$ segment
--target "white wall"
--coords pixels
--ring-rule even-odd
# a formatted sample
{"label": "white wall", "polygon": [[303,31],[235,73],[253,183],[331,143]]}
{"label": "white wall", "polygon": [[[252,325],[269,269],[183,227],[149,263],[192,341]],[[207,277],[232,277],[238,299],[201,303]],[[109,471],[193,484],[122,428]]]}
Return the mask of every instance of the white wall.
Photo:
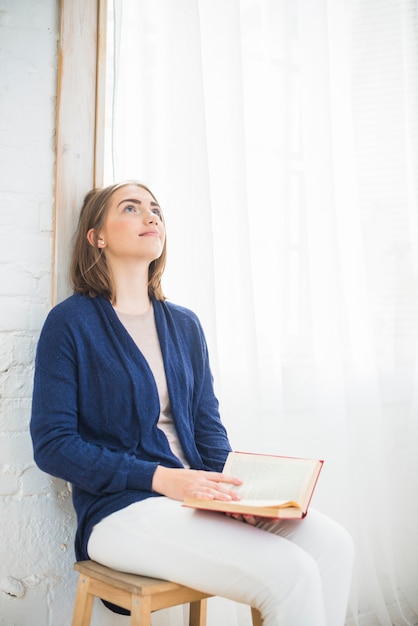
{"label": "white wall", "polygon": [[5,626],[62,626],[69,624],[74,594],[75,576],[72,572],[74,520],[70,499],[65,484],[43,474],[33,465],[31,441],[28,432],[32,386],[34,352],[40,329],[51,304],[53,231],[54,145],[57,66],[58,0],[0,0],[0,344],[0,514],[1,533],[0,556],[0,625]]}

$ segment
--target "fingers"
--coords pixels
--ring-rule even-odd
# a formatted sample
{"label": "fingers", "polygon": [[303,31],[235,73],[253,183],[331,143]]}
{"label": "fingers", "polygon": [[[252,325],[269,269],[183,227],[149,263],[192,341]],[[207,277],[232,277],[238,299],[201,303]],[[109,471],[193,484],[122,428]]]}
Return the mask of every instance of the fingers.
{"label": "fingers", "polygon": [[199,479],[194,486],[193,493],[193,497],[208,499],[216,499],[224,501],[239,500],[240,498],[239,494],[232,490],[227,488],[226,485],[238,485],[242,484],[242,481],[236,477],[226,476],[220,473],[212,472],[199,472]]}
{"label": "fingers", "polygon": [[255,526],[258,522],[258,518],[255,516],[247,514],[241,514],[229,512],[228,512],[224,514],[235,519],[242,522]]}
{"label": "fingers", "polygon": [[242,484],[242,480],[237,477],[233,476],[226,475],[222,473],[208,473],[216,477],[215,480],[218,482],[227,483],[238,486]]}
{"label": "fingers", "polygon": [[202,499],[206,499],[228,501],[234,500],[235,501],[240,499],[240,495],[235,492],[221,487],[216,483],[212,482],[206,485],[200,485],[194,488],[191,494],[194,497]]}
{"label": "fingers", "polygon": [[154,472],[152,487],[153,491],[177,500],[183,500],[188,496],[207,499],[234,500],[239,500],[240,496],[232,488],[239,485],[243,482],[236,477],[225,475],[221,473],[180,468],[169,468],[159,465]]}

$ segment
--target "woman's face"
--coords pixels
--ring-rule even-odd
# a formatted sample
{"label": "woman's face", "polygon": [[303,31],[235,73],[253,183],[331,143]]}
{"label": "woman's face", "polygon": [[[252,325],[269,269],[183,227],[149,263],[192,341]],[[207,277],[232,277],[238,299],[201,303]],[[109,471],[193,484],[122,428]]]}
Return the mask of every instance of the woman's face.
{"label": "woman's face", "polygon": [[98,247],[104,249],[107,261],[134,261],[143,260],[148,265],[162,254],[165,238],[165,227],[162,221],[162,215],[159,205],[149,192],[141,187],[133,184],[121,187],[114,192],[109,201],[109,207],[107,211],[103,226],[98,233]]}

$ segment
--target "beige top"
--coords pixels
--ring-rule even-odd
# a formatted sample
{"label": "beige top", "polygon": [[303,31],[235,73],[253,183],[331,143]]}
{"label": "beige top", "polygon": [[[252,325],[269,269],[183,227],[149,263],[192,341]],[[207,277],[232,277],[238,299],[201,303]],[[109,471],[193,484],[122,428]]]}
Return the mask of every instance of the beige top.
{"label": "beige top", "polygon": [[115,310],[121,322],[125,327],[146,359],[153,374],[158,392],[160,407],[160,414],[158,423],[158,427],[165,433],[172,451],[181,461],[186,468],[188,464],[184,456],[174,423],[172,417],[164,365],[154,317],[154,313],[152,304],[147,312],[141,315],[131,315]]}

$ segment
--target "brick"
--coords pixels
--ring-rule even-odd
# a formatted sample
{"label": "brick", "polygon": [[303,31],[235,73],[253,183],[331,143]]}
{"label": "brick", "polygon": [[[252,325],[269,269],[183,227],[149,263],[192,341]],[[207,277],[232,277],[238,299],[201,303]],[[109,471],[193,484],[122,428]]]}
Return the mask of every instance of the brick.
{"label": "brick", "polygon": [[5,495],[12,495],[18,492],[19,487],[21,475],[17,474],[7,473],[0,473],[0,496]]}
{"label": "brick", "polygon": [[49,610],[46,594],[40,590],[31,590],[31,593],[25,594],[23,598],[16,598],[3,593],[2,605],[2,625],[19,626],[29,622],[16,621],[17,613],[29,616],[36,616],[36,624],[47,624],[49,621]]}
{"label": "brick", "polygon": [[[72,558],[71,554],[63,557],[62,544],[71,545],[73,541],[76,521],[72,505],[70,500],[57,502],[45,494],[31,497],[7,497],[3,498],[8,514],[6,519],[2,519],[2,540],[5,547],[5,557],[0,563],[0,576],[9,575],[23,580],[30,575],[41,575],[49,571],[58,572],[63,562]],[[20,558],[19,550],[25,551],[25,559]]]}
{"label": "brick", "polygon": [[4,433],[9,432],[27,431],[29,426],[31,407],[31,395],[24,397],[17,397],[5,398],[4,396],[0,397],[0,432]]}
{"label": "brick", "polygon": [[5,398],[24,397],[28,397],[32,395],[33,372],[33,364],[26,365],[14,365],[6,372],[0,373],[0,387],[2,394]]}
{"label": "brick", "polygon": [[2,228],[11,229],[16,229],[17,222],[15,217],[19,215],[19,232],[26,231],[33,232],[39,229],[40,221],[43,226],[39,230],[49,230],[52,234],[53,226],[53,198],[51,189],[51,194],[40,193],[36,194],[32,193],[28,194],[0,191],[0,203],[2,207],[1,220]]}
{"label": "brick", "polygon": [[13,303],[17,300],[29,301],[31,299],[40,301],[47,295],[49,300],[52,290],[52,279],[51,272],[42,267],[37,268],[29,263],[21,264],[0,264],[0,281],[3,286],[3,292],[0,298],[4,303],[9,297]]}
{"label": "brick", "polygon": [[3,286],[3,295],[7,296],[12,295],[12,296],[26,294],[36,289],[37,279],[34,274],[13,263],[0,264],[0,282]]}
{"label": "brick", "polygon": [[20,489],[19,494],[22,496],[30,496],[48,493],[51,493],[51,484],[52,480],[50,476],[42,471],[34,465],[33,466],[25,470],[20,477],[19,483]]}
{"label": "brick", "polygon": [[19,266],[24,266],[29,263],[29,270],[31,266],[36,275],[40,275],[44,272],[51,271],[52,251],[52,235],[48,233],[27,232],[10,227],[3,229],[0,233],[0,263],[15,263]]}
{"label": "brick", "polygon": [[32,362],[37,339],[33,333],[21,331],[23,332],[9,333],[0,333],[0,340],[2,348],[0,356],[0,369],[3,369],[3,363],[16,364],[24,364]]}
{"label": "brick", "polygon": [[8,466],[10,472],[19,472],[33,465],[33,453],[32,444],[29,433],[0,433],[0,464],[3,465]]}
{"label": "brick", "polygon": [[35,303],[28,298],[24,300],[18,297],[0,297],[0,318],[3,331],[19,331],[23,329],[35,331],[39,331],[50,309],[50,304],[45,297],[45,302]]}

